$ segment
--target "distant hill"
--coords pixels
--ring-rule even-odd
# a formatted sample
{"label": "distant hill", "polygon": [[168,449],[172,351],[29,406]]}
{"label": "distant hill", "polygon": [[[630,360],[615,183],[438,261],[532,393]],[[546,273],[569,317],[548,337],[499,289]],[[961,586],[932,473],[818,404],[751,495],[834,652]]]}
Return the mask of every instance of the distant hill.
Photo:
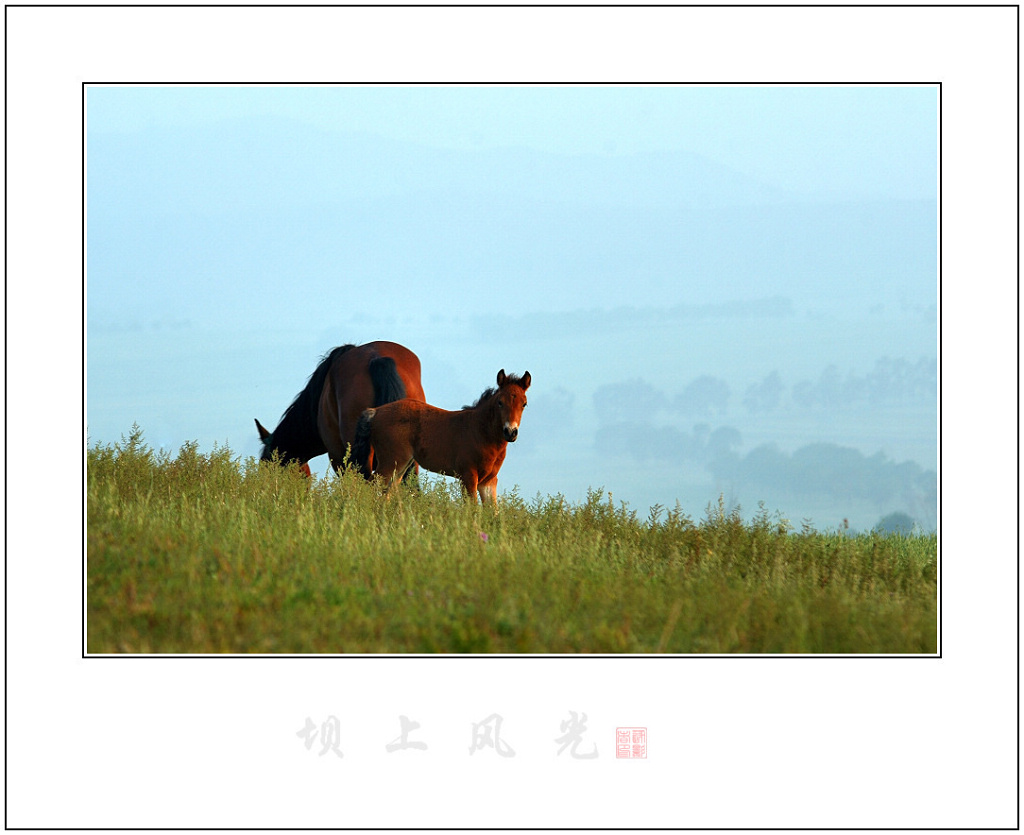
{"label": "distant hill", "polygon": [[[106,290],[106,277],[145,282],[150,303],[155,297],[169,315],[203,321],[224,304],[256,316],[268,303],[298,321],[336,304],[387,305],[427,314],[459,308],[470,315],[492,310],[499,298],[523,310],[721,302],[781,295],[795,299],[797,306],[896,304],[903,298],[935,297],[936,201],[811,203],[690,153],[655,153],[630,156],[562,156],[526,150],[448,151],[358,135],[333,134],[291,122],[269,119],[208,129],[89,135],[88,149],[89,314],[131,310],[132,300]],[[242,278],[251,292],[240,298],[218,280]],[[603,288],[593,297],[580,297],[588,286]]]}

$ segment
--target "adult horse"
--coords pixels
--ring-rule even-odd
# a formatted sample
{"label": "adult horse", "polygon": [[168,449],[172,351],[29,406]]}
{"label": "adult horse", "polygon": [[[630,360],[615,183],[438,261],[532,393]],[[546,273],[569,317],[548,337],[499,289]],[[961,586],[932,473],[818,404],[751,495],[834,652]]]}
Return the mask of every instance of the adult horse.
{"label": "adult horse", "polygon": [[377,341],[358,346],[350,344],[335,348],[324,356],[304,387],[284,413],[277,427],[271,433],[256,420],[256,424],[263,446],[261,460],[271,460],[276,452],[282,464],[295,460],[301,465],[326,452],[335,470],[340,468],[350,444],[354,441],[357,422],[365,409],[405,398],[421,401],[425,399],[420,379],[421,367],[417,355],[398,343]]}
{"label": "adult horse", "polygon": [[430,471],[460,478],[471,500],[497,502],[497,476],[505,457],[508,443],[517,440],[523,410],[527,404],[526,392],[532,380],[528,371],[521,377],[506,374],[502,369],[497,376],[497,388],[488,388],[474,404],[456,412],[444,410],[421,401],[403,399],[380,407],[367,409],[359,420],[351,455],[368,479],[374,471],[384,478],[388,489],[415,464]]}

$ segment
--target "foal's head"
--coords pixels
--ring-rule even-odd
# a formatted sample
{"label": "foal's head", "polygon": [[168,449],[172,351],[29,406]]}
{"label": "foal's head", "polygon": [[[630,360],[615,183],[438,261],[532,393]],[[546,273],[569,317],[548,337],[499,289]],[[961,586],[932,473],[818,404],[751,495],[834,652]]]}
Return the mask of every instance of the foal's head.
{"label": "foal's head", "polygon": [[506,375],[503,369],[498,372],[497,379],[498,388],[494,395],[495,407],[504,438],[507,442],[514,442],[518,435],[518,430],[523,411],[527,404],[526,390],[530,387],[531,377],[528,371],[521,378],[514,375]]}

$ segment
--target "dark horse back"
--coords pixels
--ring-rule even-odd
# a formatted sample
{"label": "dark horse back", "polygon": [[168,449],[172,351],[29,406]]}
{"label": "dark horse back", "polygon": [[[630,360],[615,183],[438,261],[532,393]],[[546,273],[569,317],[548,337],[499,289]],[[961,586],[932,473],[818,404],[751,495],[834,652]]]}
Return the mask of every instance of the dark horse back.
{"label": "dark horse back", "polygon": [[344,345],[325,355],[306,385],[286,411],[276,429],[269,433],[257,420],[257,428],[264,447],[261,458],[270,459],[277,452],[282,462],[294,459],[301,463],[326,452],[334,469],[340,469],[354,439],[356,426],[363,410],[405,398],[425,400],[420,379],[420,363],[418,357],[406,347],[389,341],[376,341],[359,346]]}

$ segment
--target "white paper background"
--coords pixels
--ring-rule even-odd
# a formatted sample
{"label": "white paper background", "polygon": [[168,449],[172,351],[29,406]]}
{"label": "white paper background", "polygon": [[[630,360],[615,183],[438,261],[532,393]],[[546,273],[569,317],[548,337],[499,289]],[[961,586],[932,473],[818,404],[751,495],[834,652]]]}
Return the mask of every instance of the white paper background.
{"label": "white paper background", "polygon": [[[1017,11],[1013,8],[453,9],[7,8],[7,29],[7,825],[13,827],[1013,827],[1016,823],[1018,684],[1016,486],[1009,449],[1016,439]],[[942,82],[942,659],[82,659],[82,82],[419,81]],[[318,726],[331,714],[340,718],[343,759],[307,750],[295,735],[309,715]],[[560,724],[572,710],[589,715],[583,751],[599,745],[596,762],[555,757]],[[502,735],[517,752],[512,760],[469,750],[471,724],[495,712],[503,716]],[[649,754],[645,762],[614,759],[616,726],[647,726]],[[399,732],[399,713],[417,721],[429,751],[384,752]]]}

